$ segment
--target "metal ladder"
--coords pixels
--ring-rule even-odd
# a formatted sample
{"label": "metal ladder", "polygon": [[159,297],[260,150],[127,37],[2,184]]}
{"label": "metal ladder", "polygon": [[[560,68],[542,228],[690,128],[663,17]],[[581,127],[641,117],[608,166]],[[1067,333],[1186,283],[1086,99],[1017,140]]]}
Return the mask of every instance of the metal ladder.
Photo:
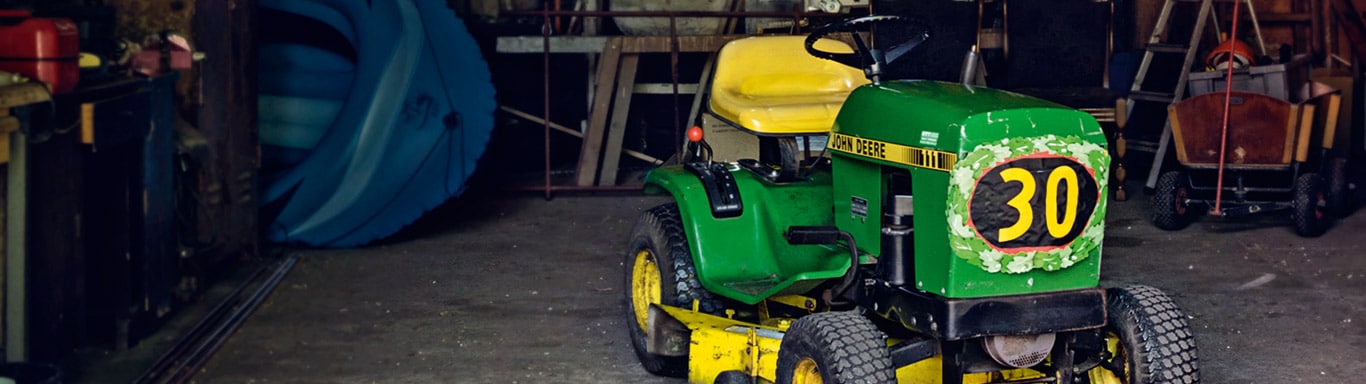
{"label": "metal ladder", "polygon": [[[1262,55],[1266,55],[1266,50],[1251,0],[1166,0],[1164,4],[1149,40],[1126,102],[1126,116],[1131,119],[1136,102],[1157,102],[1171,104],[1181,101],[1186,91],[1190,68],[1194,62],[1207,21],[1213,20],[1216,34],[1220,33],[1218,20],[1212,11],[1214,2],[1231,3],[1235,1],[1243,1],[1251,20],[1258,45]],[[1145,79],[1152,66],[1154,55],[1159,54],[1179,54],[1184,54],[1184,59],[1174,91],[1170,93],[1149,91],[1144,88]],[[1177,3],[1196,3],[1200,3],[1197,17],[1190,38],[1186,44],[1175,44],[1164,41],[1163,37],[1167,35],[1170,21]],[[1145,185],[1146,189],[1154,188],[1171,141],[1172,129],[1169,118],[1165,123],[1158,143],[1137,146],[1150,148],[1154,153],[1154,159]],[[1127,144],[1122,135],[1116,139],[1121,156]]]}

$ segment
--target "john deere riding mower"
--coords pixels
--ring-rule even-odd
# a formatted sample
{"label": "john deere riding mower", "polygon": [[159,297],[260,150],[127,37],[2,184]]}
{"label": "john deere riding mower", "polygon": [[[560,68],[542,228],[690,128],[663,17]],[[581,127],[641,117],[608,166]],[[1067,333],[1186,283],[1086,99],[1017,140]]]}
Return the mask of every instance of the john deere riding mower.
{"label": "john deere riding mower", "polygon": [[[625,261],[629,335],[643,367],[656,374],[683,376],[696,383],[1197,383],[1196,347],[1185,316],[1165,294],[1146,285],[1106,289],[1098,287],[1109,169],[1105,137],[1095,120],[1086,113],[1019,94],[955,83],[882,79],[882,70],[930,36],[922,24],[898,16],[867,16],[820,27],[808,37],[755,37],[732,42],[720,51],[709,103],[710,114],[761,138],[757,159],[713,163],[700,132],[690,132],[691,161],[654,170],[646,178],[648,192],[672,195],[675,201],[644,212],[633,232]],[[867,43],[862,37],[872,24],[904,41]],[[854,45],[826,37],[839,33]]]}

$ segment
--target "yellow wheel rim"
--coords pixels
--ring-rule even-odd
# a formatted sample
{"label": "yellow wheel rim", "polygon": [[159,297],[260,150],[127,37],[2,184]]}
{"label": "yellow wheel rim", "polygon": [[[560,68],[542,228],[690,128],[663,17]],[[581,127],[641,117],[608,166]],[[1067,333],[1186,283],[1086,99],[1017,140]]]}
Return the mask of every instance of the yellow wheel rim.
{"label": "yellow wheel rim", "polygon": [[1100,367],[1093,368],[1087,373],[1091,384],[1124,384],[1129,376],[1129,372],[1130,368],[1128,364],[1127,353],[1123,348],[1118,335],[1112,332],[1107,332],[1106,339],[1107,349],[1113,357],[1114,361],[1118,362],[1122,368],[1122,377],[1107,369]]}
{"label": "yellow wheel rim", "polygon": [[800,360],[794,369],[792,377],[793,377],[792,384],[822,384],[823,382],[820,371],[815,361],[808,357]]}
{"label": "yellow wheel rim", "polygon": [[651,304],[661,304],[661,279],[660,272],[656,259],[648,249],[639,251],[635,256],[631,272],[630,298],[632,307],[639,329],[647,330],[648,309]]}

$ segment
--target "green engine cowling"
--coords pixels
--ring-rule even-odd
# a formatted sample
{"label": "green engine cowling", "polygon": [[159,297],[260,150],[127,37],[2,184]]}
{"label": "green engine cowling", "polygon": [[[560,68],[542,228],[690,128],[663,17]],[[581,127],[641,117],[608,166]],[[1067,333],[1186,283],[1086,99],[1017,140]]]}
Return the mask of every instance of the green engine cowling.
{"label": "green engine cowling", "polygon": [[832,156],[834,224],[853,235],[862,251],[872,255],[882,255],[883,213],[889,209],[890,194],[906,194],[892,185],[893,175],[908,175],[913,211],[910,253],[914,288],[954,299],[1032,293],[1094,287],[1098,284],[1106,202],[1109,161],[1105,137],[1096,121],[1088,114],[1047,101],[1004,91],[932,81],[894,81],[865,86],[852,93],[838,116],[828,144]]}

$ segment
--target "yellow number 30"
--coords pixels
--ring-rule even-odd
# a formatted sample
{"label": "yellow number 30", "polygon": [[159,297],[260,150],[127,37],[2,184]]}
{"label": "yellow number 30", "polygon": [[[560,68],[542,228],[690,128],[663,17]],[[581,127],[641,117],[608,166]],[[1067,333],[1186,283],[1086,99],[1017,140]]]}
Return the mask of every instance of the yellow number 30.
{"label": "yellow number 30", "polygon": [[[1071,232],[1077,217],[1079,190],[1078,175],[1073,168],[1066,166],[1058,166],[1051,171],[1045,186],[1045,215],[1044,219],[1049,235],[1055,238],[1063,238]],[[1036,193],[1036,180],[1032,173],[1022,168],[1009,168],[999,172],[1004,182],[1021,182],[1021,191],[1006,203],[1018,212],[1018,218],[1015,223],[999,230],[998,241],[1004,243],[1020,238],[1033,226],[1034,208],[1030,203]],[[1066,197],[1064,211],[1059,221],[1058,204],[1059,185],[1065,185]]]}

